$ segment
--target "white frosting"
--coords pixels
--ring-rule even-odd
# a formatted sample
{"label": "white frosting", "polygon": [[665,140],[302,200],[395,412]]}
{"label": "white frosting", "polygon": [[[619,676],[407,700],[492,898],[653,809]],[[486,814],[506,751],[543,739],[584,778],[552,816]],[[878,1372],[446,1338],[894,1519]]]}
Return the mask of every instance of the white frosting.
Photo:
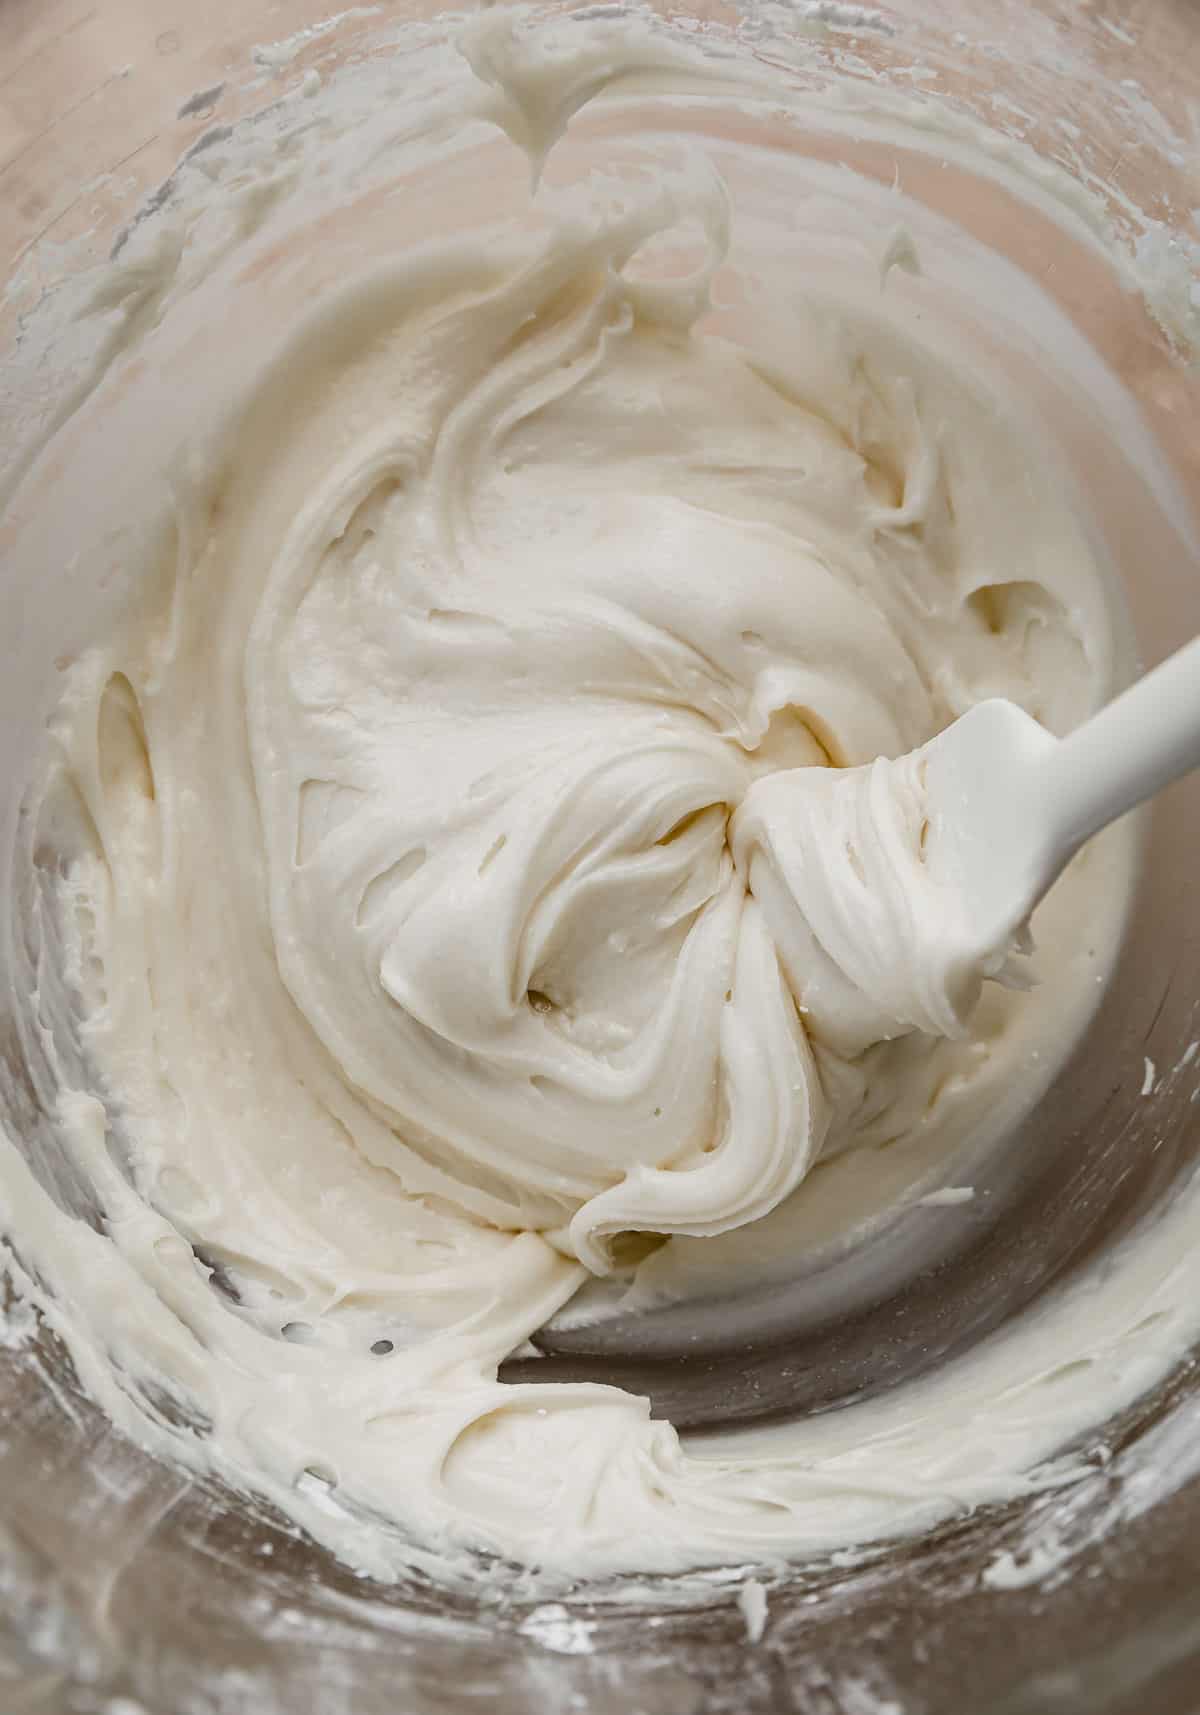
{"label": "white frosting", "polygon": [[765,913],[782,967],[811,1034],[851,1058],[875,1043],[912,1032],[955,1039],[965,1035],[982,987],[983,972],[953,892],[935,881],[924,859],[929,823],[919,749],[893,761],[881,757],[863,768],[784,770],[756,782],[737,811],[732,830],[734,852],[751,891]]}
{"label": "white frosting", "polygon": [[[690,1450],[637,1399],[600,1386],[501,1386],[496,1367],[597,1273],[660,1285],[695,1249],[741,1280],[822,1198],[804,1182],[819,1157],[862,1161],[891,1197],[878,1149],[949,1148],[1036,1097],[1088,1019],[1116,937],[1128,854],[1120,838],[1075,865],[1046,919],[1040,989],[979,993],[983,972],[945,955],[946,908],[922,877],[920,791],[890,764],[985,695],[1006,694],[1065,731],[1112,689],[1112,595],[1062,469],[992,363],[902,295],[888,266],[919,267],[909,232],[861,270],[862,290],[829,291],[737,241],[738,155],[715,170],[666,146],[656,169],[557,187],[537,220],[516,181],[542,169],[573,112],[624,73],[702,76],[678,47],[597,26],[565,50],[486,18],[465,45],[479,79],[455,110],[500,124],[528,159],[495,179],[496,227],[343,270],[336,215],[316,231],[333,261],[322,302],[239,345],[240,388],[140,442],[139,487],[167,499],[137,541],[136,606],[71,667],[31,830],[75,828],[72,856],[43,911],[60,910],[90,1083],[63,1072],[57,1107],[68,1149],[104,1212],[103,1232],[61,1214],[7,1149],[0,1197],[50,1286],[46,1312],[69,1339],[85,1382],[134,1433],[278,1499],[355,1563],[382,1574],[421,1558],[444,1574],[477,1547],[571,1574],[678,1568],[922,1527],[955,1506],[1024,1490],[1027,1467],[1076,1425],[1061,1405],[1034,1431],[1020,1410],[1008,1441],[987,1375],[962,1399],[933,1382],[875,1407],[865,1439],[848,1414]],[[149,1384],[202,1428],[195,1437],[145,1415]],[[925,1396],[955,1433],[924,1434]]]}

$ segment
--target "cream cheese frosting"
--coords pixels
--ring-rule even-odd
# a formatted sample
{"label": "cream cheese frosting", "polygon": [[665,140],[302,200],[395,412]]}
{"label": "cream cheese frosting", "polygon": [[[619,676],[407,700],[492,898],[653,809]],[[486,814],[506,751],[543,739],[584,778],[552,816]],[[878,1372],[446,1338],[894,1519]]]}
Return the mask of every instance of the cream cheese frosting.
{"label": "cream cheese frosting", "polygon": [[[798,1424],[773,1439],[690,1449],[639,1400],[608,1387],[498,1383],[497,1366],[597,1276],[668,1285],[677,1255],[752,1278],[758,1234],[796,1232],[816,1165],[844,1159],[862,1179],[935,1133],[953,1147],[1035,1099],[1086,1023],[1116,940],[1131,857],[1123,831],[1081,858],[1038,923],[1029,993],[937,961],[939,902],[922,873],[920,790],[894,763],[983,697],[1001,693],[1066,732],[1113,690],[1120,618],[1109,575],[1060,465],[1002,374],[889,281],[888,261],[919,268],[907,233],[845,294],[739,244],[737,176],[688,151],[556,187],[556,142],[573,113],[623,77],[682,72],[684,49],[598,26],[566,52],[496,16],[472,28],[463,50],[478,79],[462,120],[502,126],[510,158],[548,190],[497,193],[510,215],[468,237],[415,232],[412,254],[378,254],[250,347],[236,389],[197,412],[150,472],[165,499],[140,541],[135,602],[70,666],[25,837],[69,848],[38,908],[60,938],[87,1079],[61,1072],[56,1107],[69,1151],[104,1214],[96,1230],[51,1207],[13,1155],[5,1203],[43,1262],[83,1377],[125,1425],[282,1502],[341,1552],[380,1576],[416,1560],[445,1569],[480,1549],[572,1575],[684,1567],[922,1527],[956,1506],[1022,1490],[1069,1421],[1005,1442],[981,1383],[975,1464],[927,1442],[918,1405],[881,1428]],[[191,1428],[189,1445],[145,1403],[151,1383]]]}

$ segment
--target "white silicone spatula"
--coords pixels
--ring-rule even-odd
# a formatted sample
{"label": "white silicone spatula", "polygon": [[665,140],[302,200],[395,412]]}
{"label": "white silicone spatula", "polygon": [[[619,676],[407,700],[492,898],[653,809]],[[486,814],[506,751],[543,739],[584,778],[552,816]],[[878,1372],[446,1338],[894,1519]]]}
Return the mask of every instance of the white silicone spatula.
{"label": "white silicone spatula", "polygon": [[1016,705],[998,698],[972,707],[925,748],[929,822],[938,832],[929,845],[939,881],[956,890],[981,947],[1000,947],[1017,931],[1081,845],[1095,833],[1185,773],[1200,766],[1200,641],[1198,637],[1124,692],[1065,739],[1056,739]]}

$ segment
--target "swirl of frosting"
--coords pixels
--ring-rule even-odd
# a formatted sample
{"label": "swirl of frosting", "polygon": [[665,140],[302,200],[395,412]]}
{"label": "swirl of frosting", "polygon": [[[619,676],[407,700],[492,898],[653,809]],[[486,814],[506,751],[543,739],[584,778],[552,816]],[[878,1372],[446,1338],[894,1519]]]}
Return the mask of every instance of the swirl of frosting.
{"label": "swirl of frosting", "polygon": [[[422,285],[366,295],[355,313],[359,344],[331,384],[325,420],[372,424],[316,482],[301,426],[260,473],[258,532],[277,484],[282,522],[246,655],[248,718],[280,969],[291,995],[350,1082],[383,1120],[366,1151],[416,1192],[438,1194],[499,1227],[539,1228],[597,1272],[607,1267],[602,1238],[626,1230],[710,1235],[758,1218],[800,1183],[831,1124],[803,1015],[825,1006],[830,958],[869,999],[849,1032],[831,1021],[826,1040],[844,1054],[905,1030],[956,1033],[967,1001],[921,992],[919,936],[857,935],[860,898],[882,923],[906,919],[907,879],[828,872],[811,907],[835,936],[800,937],[780,825],[766,837],[761,815],[791,780],[810,778],[835,816],[847,789],[831,766],[903,751],[934,733],[952,710],[931,688],[927,643],[957,625],[979,650],[978,623],[954,588],[945,462],[880,329],[843,346],[833,415],[802,402],[732,349],[680,330],[680,302],[695,302],[694,283],[650,297],[621,271],[637,240],[665,217],[660,208],[551,239],[495,284],[444,265],[435,305]],[[940,417],[969,403],[929,357],[922,387]],[[806,838],[801,814],[784,810],[791,845]],[[720,201],[708,209],[711,244],[722,243]],[[749,791],[733,848],[728,821]]]}

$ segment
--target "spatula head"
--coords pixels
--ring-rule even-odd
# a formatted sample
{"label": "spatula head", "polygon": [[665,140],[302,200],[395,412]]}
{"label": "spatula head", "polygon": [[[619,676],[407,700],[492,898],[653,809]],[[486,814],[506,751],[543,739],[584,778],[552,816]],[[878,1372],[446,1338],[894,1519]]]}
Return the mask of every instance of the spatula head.
{"label": "spatula head", "polygon": [[1042,798],[1042,763],[1058,741],[1030,715],[1008,700],[994,699],[977,704],[923,748],[929,831],[926,846],[930,878],[956,902],[985,969],[993,959],[1002,960],[1058,868],[1051,835],[1052,820]]}

